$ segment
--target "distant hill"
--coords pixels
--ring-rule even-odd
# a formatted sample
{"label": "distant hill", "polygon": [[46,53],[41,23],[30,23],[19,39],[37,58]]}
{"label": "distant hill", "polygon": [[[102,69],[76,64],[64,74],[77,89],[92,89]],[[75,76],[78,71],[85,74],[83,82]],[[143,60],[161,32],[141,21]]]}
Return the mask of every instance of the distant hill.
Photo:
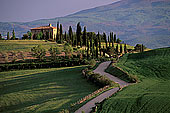
{"label": "distant hill", "polygon": [[166,47],[170,45],[170,0],[123,0],[118,2],[103,6],[81,11],[64,17],[55,18],[51,19],[45,19],[33,21],[32,22],[20,23],[4,22],[0,22],[0,32],[4,34],[8,31],[12,31],[13,27],[17,33],[18,36],[22,36],[22,34],[27,32],[30,28],[35,27],[42,25],[46,25],[50,23],[51,23],[55,26],[57,21],[59,20],[63,25],[64,26],[64,30],[67,30],[69,25],[71,25],[75,27],[77,22],[81,22],[81,26],[86,25],[88,31],[93,31],[97,32],[98,31],[102,32],[104,31],[108,33],[108,32],[112,31],[118,34],[119,38],[123,39],[126,43],[134,45],[137,43],[142,43],[148,47],[151,48],[155,48]]}

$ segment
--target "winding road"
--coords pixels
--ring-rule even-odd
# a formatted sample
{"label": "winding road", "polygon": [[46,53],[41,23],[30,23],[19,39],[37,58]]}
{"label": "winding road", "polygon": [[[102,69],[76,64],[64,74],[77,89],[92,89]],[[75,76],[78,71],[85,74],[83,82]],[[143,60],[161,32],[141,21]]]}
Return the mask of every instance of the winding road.
{"label": "winding road", "polygon": [[[114,88],[103,93],[90,101],[84,105],[76,111],[74,112],[77,113],[82,113],[83,110],[85,113],[89,113],[92,109],[92,107],[95,107],[95,103],[102,102],[104,99],[109,97],[118,91],[120,89],[117,87],[115,88]],[[99,65],[93,72],[96,73],[98,73],[102,75],[106,75],[109,79],[119,84],[121,88],[127,86],[131,84],[129,83],[128,83],[124,81],[123,81],[116,77],[110,74],[105,72],[105,70],[109,65],[111,62],[112,61],[106,61],[108,62],[104,62]]]}

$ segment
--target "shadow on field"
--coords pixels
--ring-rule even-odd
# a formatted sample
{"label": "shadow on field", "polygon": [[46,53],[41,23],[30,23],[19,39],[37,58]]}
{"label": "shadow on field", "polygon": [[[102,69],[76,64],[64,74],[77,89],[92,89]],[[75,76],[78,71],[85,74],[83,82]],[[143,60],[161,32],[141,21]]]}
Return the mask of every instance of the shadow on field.
{"label": "shadow on field", "polygon": [[[70,102],[69,104],[66,102],[62,102],[65,104],[60,105],[60,109],[54,109],[54,106],[59,106],[56,104],[60,104],[62,103],[57,103],[57,101],[64,100],[66,99],[72,103],[71,101],[74,101],[73,102],[96,89],[98,89],[97,88],[88,83],[89,84],[87,84],[85,79],[82,79],[81,72],[81,70],[85,67],[75,67],[77,68],[72,68],[53,71],[43,72],[38,73],[34,74],[30,74],[21,76],[16,76],[12,77],[12,79],[1,82],[0,83],[1,88],[0,89],[0,97],[2,97],[6,102],[0,107],[0,111],[10,111],[17,110],[31,106],[35,105],[39,105],[33,109],[30,110],[32,111],[36,111],[37,109],[41,109],[41,106],[47,106],[43,104],[52,102],[51,106],[47,104],[50,107],[47,109],[45,109],[41,112],[56,112],[62,108],[66,106],[70,106]],[[10,98],[14,98],[11,101]],[[10,103],[7,106],[6,103]],[[89,89],[92,88],[91,90]],[[51,107],[52,109],[49,108]]]}

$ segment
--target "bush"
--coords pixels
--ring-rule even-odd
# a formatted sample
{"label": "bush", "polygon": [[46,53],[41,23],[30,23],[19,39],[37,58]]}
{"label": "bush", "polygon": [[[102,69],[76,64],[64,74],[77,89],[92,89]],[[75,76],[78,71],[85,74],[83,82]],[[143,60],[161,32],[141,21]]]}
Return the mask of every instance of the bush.
{"label": "bush", "polygon": [[96,65],[96,61],[93,59],[92,58],[89,62],[90,69],[91,68],[92,68]]}
{"label": "bush", "polygon": [[110,86],[115,86],[118,84],[112,81],[108,78],[105,76],[95,73],[90,70],[89,70],[86,68],[83,73],[85,78],[88,80],[89,80],[99,86],[102,87],[109,85]]}

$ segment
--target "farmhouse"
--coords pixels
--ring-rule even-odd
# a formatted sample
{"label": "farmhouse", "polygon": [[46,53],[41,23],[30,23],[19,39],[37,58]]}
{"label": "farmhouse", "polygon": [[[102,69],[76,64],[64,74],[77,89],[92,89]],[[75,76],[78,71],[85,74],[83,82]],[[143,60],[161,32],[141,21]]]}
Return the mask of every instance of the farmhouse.
{"label": "farmhouse", "polygon": [[56,40],[57,30],[57,28],[52,26],[50,23],[48,26],[42,26],[34,28],[31,29],[32,34],[32,38],[35,39],[39,38],[38,37],[38,34],[40,39],[44,39],[48,40],[51,39]]}

